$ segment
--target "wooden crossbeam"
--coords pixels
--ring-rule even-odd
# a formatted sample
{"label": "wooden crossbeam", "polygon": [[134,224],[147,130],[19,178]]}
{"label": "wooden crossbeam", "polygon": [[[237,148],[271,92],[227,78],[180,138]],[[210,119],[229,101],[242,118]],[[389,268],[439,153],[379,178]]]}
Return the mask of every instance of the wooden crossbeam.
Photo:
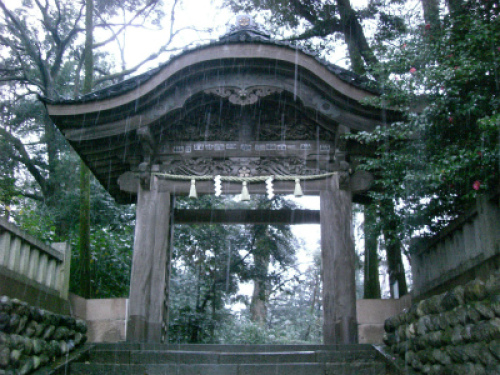
{"label": "wooden crossbeam", "polygon": [[218,210],[198,209],[194,210],[186,209],[176,209],[174,212],[174,223],[177,224],[285,224],[289,225],[306,224],[320,224],[320,210],[286,209],[274,210],[264,210],[260,209],[252,210],[238,209]]}

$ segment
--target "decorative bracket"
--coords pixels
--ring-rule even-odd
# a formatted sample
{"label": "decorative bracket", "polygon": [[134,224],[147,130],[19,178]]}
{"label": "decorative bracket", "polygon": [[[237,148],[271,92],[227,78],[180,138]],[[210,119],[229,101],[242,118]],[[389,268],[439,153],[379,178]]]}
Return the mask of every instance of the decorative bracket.
{"label": "decorative bracket", "polygon": [[136,133],[140,141],[142,149],[143,157],[143,162],[139,164],[139,170],[141,174],[141,182],[143,186],[147,186],[150,184],[151,168],[151,164],[153,157],[154,151],[156,147],[156,144],[154,140],[150,131],[149,126],[136,129]]}
{"label": "decorative bracket", "polygon": [[156,145],[148,126],[145,127],[139,128],[136,132],[141,144],[143,154],[144,162],[150,166],[154,151]]}
{"label": "decorative bracket", "polygon": [[228,98],[229,102],[237,105],[244,106],[256,103],[260,98],[268,96],[276,93],[280,93],[284,90],[276,88],[267,86],[256,86],[254,87],[245,88],[231,87],[227,87],[215,88],[204,90],[205,94],[213,94],[223,98]]}

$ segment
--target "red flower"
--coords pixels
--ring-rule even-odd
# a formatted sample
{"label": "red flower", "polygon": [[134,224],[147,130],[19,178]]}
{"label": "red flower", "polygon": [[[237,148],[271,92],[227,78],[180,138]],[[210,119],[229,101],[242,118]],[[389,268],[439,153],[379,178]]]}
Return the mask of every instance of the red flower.
{"label": "red flower", "polygon": [[451,115],[448,119],[449,123],[453,123],[453,119],[454,120],[452,116]]}
{"label": "red flower", "polygon": [[481,158],[482,158],[482,152],[481,151],[477,151],[477,155]]}
{"label": "red flower", "polygon": [[[402,49],[405,49],[407,45],[406,43],[402,45]],[[500,50],[500,47],[499,48]]]}
{"label": "red flower", "polygon": [[481,182],[479,180],[475,180],[477,181],[474,181],[472,188],[477,191],[480,190]]}
{"label": "red flower", "polygon": [[425,30],[430,30],[431,29],[431,25],[430,24],[426,24],[425,26]]}
{"label": "red flower", "polygon": [[413,67],[410,69],[410,73],[414,74],[417,70],[415,67]]}

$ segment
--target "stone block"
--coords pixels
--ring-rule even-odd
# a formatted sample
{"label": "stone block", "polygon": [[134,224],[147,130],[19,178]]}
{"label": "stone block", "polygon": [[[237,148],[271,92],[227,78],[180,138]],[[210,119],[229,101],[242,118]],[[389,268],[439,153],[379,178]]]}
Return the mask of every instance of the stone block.
{"label": "stone block", "polygon": [[101,320],[125,320],[126,316],[127,300],[122,298],[115,299],[91,299],[86,301],[87,305],[86,310],[86,319],[90,321]]}
{"label": "stone block", "polygon": [[88,328],[87,336],[89,342],[116,342],[125,340],[125,320],[99,320],[95,321],[87,320]]}
{"label": "stone block", "polygon": [[357,316],[358,324],[362,325],[365,324],[383,324],[386,319],[390,317],[398,314],[405,309],[409,309],[411,305],[411,300],[410,296],[405,296],[399,299],[363,299],[357,301]]}
{"label": "stone block", "polygon": [[73,317],[84,320],[86,319],[86,312],[87,304],[85,299],[75,294],[71,293],[69,295],[69,300],[71,308],[71,313]]}
{"label": "stone block", "polygon": [[380,344],[383,342],[384,330],[384,324],[360,324],[358,327],[359,342],[365,344]]}
{"label": "stone block", "polygon": [[266,365],[261,364],[257,365],[253,365],[238,365],[238,375],[301,375],[305,374],[312,375],[324,375],[325,368],[323,364],[278,364],[274,365],[270,364]]}

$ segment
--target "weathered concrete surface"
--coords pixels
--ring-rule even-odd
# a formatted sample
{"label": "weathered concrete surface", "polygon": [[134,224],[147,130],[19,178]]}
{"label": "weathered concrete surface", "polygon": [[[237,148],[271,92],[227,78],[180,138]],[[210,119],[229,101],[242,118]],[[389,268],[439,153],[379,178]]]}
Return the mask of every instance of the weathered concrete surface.
{"label": "weathered concrete surface", "polygon": [[86,300],[74,294],[70,294],[71,311],[74,316],[87,322],[88,330],[87,334],[89,342],[117,342],[124,341],[126,336],[126,325],[127,299],[96,299]]}
{"label": "weathered concrete surface", "polygon": [[[88,340],[95,343],[106,342],[119,342],[125,340],[127,305],[127,299],[100,299],[86,300],[74,294],[70,294],[71,310],[74,317],[86,320],[88,325]],[[388,318],[398,314],[406,308],[411,307],[411,297],[408,295],[400,299],[368,300],[357,300],[357,314],[359,343],[366,344],[378,344],[382,343],[384,328],[384,321]],[[219,346],[222,351],[224,346]]]}
{"label": "weathered concrete surface", "polygon": [[357,300],[357,313],[358,329],[359,343],[370,344],[378,344],[382,343],[384,332],[384,323],[387,318],[398,314],[411,306],[412,300],[410,295],[406,295],[400,299],[369,299]]}

